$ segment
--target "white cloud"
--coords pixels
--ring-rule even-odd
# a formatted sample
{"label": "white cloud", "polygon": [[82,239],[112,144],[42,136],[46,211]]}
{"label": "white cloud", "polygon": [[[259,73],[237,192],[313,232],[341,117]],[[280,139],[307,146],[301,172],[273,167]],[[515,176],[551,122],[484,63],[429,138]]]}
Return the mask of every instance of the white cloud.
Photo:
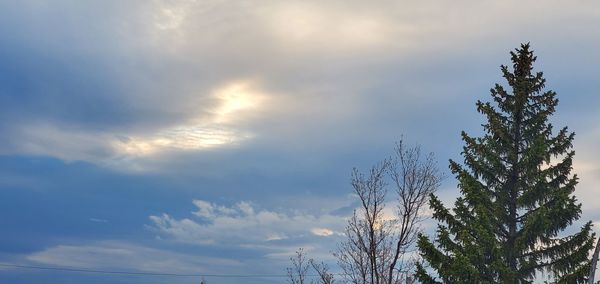
{"label": "white cloud", "polygon": [[213,213],[214,208],[212,204],[206,201],[200,200],[194,200],[193,203],[198,209],[195,213],[194,211],[193,214],[200,217],[209,218],[214,216]]}
{"label": "white cloud", "polygon": [[[598,151],[598,141],[600,141],[600,128],[595,126],[587,128],[585,132],[575,137],[574,148],[576,152],[573,164],[573,173],[578,175],[579,181],[574,194],[582,204],[583,213],[582,220],[586,221],[589,219],[596,220],[600,219],[600,206],[598,206],[598,184],[600,184],[600,155]],[[594,228],[599,231],[598,223]]]}
{"label": "white cloud", "polygon": [[310,230],[314,235],[321,236],[325,236],[325,237],[333,235],[334,233],[333,231],[327,228],[314,228]]}
{"label": "white cloud", "polygon": [[312,235],[328,237],[342,231],[346,224],[346,217],[325,214],[317,215],[299,212],[286,213],[257,208],[253,203],[243,201],[229,207],[216,204],[201,200],[193,200],[194,204],[198,209],[191,213],[200,220],[195,220],[188,218],[176,219],[167,214],[149,216],[152,223],[152,228],[162,236],[170,237],[175,241],[194,244],[243,245],[260,244],[272,241],[288,239],[290,240],[307,238]]}
{"label": "white cloud", "polygon": [[222,269],[239,267],[241,262],[230,259],[187,254],[157,249],[124,242],[108,241],[100,241],[95,243],[79,245],[57,245],[29,255],[24,259],[37,264],[92,269],[117,269],[121,271],[129,271],[133,270],[150,272],[189,273],[198,273],[213,272],[215,267]]}

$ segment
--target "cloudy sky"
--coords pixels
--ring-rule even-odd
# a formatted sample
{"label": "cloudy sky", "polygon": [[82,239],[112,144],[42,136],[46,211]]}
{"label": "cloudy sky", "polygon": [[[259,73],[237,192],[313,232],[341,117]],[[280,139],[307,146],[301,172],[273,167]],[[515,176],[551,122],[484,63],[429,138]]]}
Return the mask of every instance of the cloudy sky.
{"label": "cloudy sky", "polygon": [[[128,1],[0,1],[0,264],[185,274],[284,274],[290,255],[300,246],[312,257],[329,261],[349,214],[356,205],[349,182],[351,168],[365,169],[388,155],[399,138],[435,153],[443,172],[448,176],[438,194],[448,203],[457,195],[456,182],[447,169],[447,159],[461,160],[461,129],[478,136],[484,119],[475,111],[475,100],[489,100],[489,88],[501,80],[499,65],[509,63],[509,51],[529,41],[538,56],[537,70],[544,71],[550,89],[557,91],[560,104],[552,123],[575,130],[576,169],[581,181],[576,193],[583,204],[582,220],[600,221],[600,207],[596,192],[600,179],[600,111],[598,68],[600,64],[600,4],[596,1],[545,1],[543,6],[535,1]],[[52,271],[0,267],[0,283],[199,283],[198,277],[141,276]],[[284,278],[211,278],[208,283],[282,283]]]}

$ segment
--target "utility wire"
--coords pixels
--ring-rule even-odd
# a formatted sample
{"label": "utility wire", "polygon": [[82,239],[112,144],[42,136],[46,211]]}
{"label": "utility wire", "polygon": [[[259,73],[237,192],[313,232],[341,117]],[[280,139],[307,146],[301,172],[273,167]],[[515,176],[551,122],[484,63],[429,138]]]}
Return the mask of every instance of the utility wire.
{"label": "utility wire", "polygon": [[[204,277],[227,278],[277,278],[288,277],[288,275],[280,274],[193,274],[171,273],[132,271],[123,271],[101,270],[77,268],[63,267],[34,266],[32,265],[22,265],[6,263],[0,263],[0,267],[7,267],[28,269],[41,270],[61,271],[68,272],[78,272],[89,273],[108,274],[129,275],[152,276],[183,277]],[[318,275],[305,275],[309,277],[318,277]]]}
{"label": "utility wire", "polygon": [[27,265],[21,265],[4,263],[0,263],[0,266],[5,267],[22,268],[26,269],[47,270],[58,271],[91,273],[110,274],[133,275],[162,276],[187,277],[217,277],[240,278],[249,278],[256,277],[254,278],[275,277],[287,277],[287,275],[269,274],[192,274],[172,273],[133,271],[117,271],[107,270],[85,269],[80,268],[58,267],[37,266]]}

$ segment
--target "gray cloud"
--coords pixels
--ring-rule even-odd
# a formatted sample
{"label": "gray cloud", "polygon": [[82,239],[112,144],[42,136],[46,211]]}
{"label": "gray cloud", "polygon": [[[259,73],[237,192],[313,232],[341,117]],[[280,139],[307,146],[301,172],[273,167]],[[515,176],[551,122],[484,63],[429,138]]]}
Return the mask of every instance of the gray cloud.
{"label": "gray cloud", "polygon": [[[348,174],[352,166],[364,167],[388,155],[395,141],[405,134],[409,142],[418,142],[438,155],[442,169],[448,157],[461,161],[459,132],[480,133],[483,118],[475,112],[474,101],[488,99],[488,89],[501,79],[498,65],[509,63],[508,50],[530,40],[539,57],[538,69],[545,71],[549,88],[558,91],[560,102],[554,125],[568,125],[577,132],[575,169],[582,181],[576,192],[584,204],[584,219],[600,219],[595,199],[598,180],[597,127],[598,83],[595,66],[600,65],[599,5],[591,0],[572,3],[523,1],[482,2],[470,1],[386,1],[375,4],[362,1],[104,1],[100,3],[22,1],[0,5],[0,137],[0,154],[45,155],[70,161],[82,160],[117,170],[172,178],[172,184],[185,179],[187,194],[206,201],[213,209],[180,216],[173,212],[155,215],[151,221],[156,234],[175,243],[192,243],[200,239],[236,243],[250,231],[257,237],[243,246],[271,259],[285,260],[299,244],[321,253],[333,237],[315,236],[325,230],[339,231],[343,215],[353,209],[345,195],[349,191]],[[91,251],[109,259],[115,256],[112,249],[122,249],[132,244],[101,243],[77,246],[55,246],[37,254],[37,260],[77,258]],[[451,176],[439,194],[450,203],[457,193]],[[7,176],[1,178],[4,185],[31,182]],[[163,258],[163,253],[135,247],[144,256],[151,254]],[[239,204],[250,204],[254,214],[245,214]],[[260,231],[242,226],[243,221],[256,225]],[[293,212],[295,207],[319,213]],[[271,236],[283,239],[266,241]],[[234,233],[224,237],[223,230]]]}
{"label": "gray cloud", "polygon": [[[438,112],[449,106],[465,109],[463,105],[471,105],[476,93],[484,93],[491,83],[487,78],[497,78],[497,69],[491,67],[506,61],[506,51],[521,41],[533,40],[550,66],[553,54],[562,54],[568,42],[552,36],[562,31],[591,53],[599,43],[587,40],[595,30],[573,31],[600,16],[594,12],[597,9],[547,4],[542,8],[530,1],[514,12],[513,5],[504,3],[474,4],[468,1],[446,4],[437,2],[402,3],[391,1],[385,5],[372,5],[361,2],[286,2],[287,3],[226,1],[208,3],[195,1],[156,1],[150,4],[110,2],[101,6],[77,5],[61,10],[60,6],[33,2],[7,7],[16,16],[6,17],[2,34],[14,54],[5,53],[3,59],[16,57],[27,61],[10,61],[2,74],[11,74],[11,79],[4,82],[5,118],[15,123],[2,126],[12,139],[5,143],[3,152],[46,154],[67,159],[81,159],[90,161],[136,161],[137,168],[157,168],[127,153],[125,158],[114,145],[122,140],[118,138],[142,139],[145,147],[178,130],[201,129],[203,132],[224,129],[234,136],[255,137],[262,145],[321,152],[347,140],[376,144],[397,139],[400,133],[414,132],[419,140],[427,140],[435,133],[422,132],[438,125],[441,132],[449,119]],[[214,111],[220,103],[214,92],[240,81],[255,82],[253,86],[269,99],[258,113],[235,124],[213,125],[205,122],[214,118]],[[455,118],[458,123],[470,118],[459,112],[440,113]],[[453,72],[463,66],[468,74]],[[490,48],[489,43],[502,43]]]}
{"label": "gray cloud", "polygon": [[80,245],[58,245],[29,255],[24,258],[32,263],[57,266],[92,269],[110,269],[120,271],[139,271],[161,273],[183,273],[194,274],[211,272],[216,266],[220,269],[227,267],[236,268],[242,266],[242,262],[226,258],[208,257],[179,253],[167,250],[162,250],[124,242],[108,241],[101,241],[93,243]]}
{"label": "gray cloud", "polygon": [[[594,109],[596,83],[593,66],[598,65],[598,29],[593,28],[600,16],[595,2],[585,1],[568,6],[557,1],[542,6],[534,2],[475,3],[468,1],[441,3],[436,1],[404,2],[391,1],[377,5],[356,1],[312,2],[200,1],[108,2],[101,5],[52,5],[26,0],[15,5],[4,5],[0,36],[3,42],[0,93],[2,135],[0,153],[49,155],[68,160],[85,160],[125,170],[138,170],[183,175],[219,175],[250,170],[269,175],[288,175],[298,170],[313,173],[368,163],[386,155],[388,147],[403,134],[436,152],[440,158],[457,157],[460,151],[459,130],[477,134],[481,119],[472,107],[475,99],[487,99],[487,89],[500,79],[497,65],[508,62],[507,51],[523,41],[531,41],[540,59],[539,69],[546,71],[550,88],[558,90],[561,101],[557,117],[580,133],[596,131],[591,127],[598,118]],[[228,102],[218,95],[239,83],[246,84],[230,101],[255,103],[256,107],[230,113],[231,121],[220,121],[217,112]],[[593,145],[594,135],[579,135],[576,145]],[[591,146],[577,151],[586,158],[594,155]]]}

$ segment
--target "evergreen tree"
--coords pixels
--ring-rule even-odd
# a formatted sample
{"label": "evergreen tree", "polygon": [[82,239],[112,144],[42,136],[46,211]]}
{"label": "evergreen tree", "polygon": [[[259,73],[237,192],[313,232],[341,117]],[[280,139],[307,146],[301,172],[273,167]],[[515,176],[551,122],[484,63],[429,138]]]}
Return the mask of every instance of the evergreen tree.
{"label": "evergreen tree", "polygon": [[497,83],[491,90],[494,104],[477,101],[477,110],[485,116],[487,121],[483,126],[485,131],[483,137],[473,138],[462,131],[464,165],[450,161],[450,170],[456,175],[462,196],[456,199],[453,211],[448,209],[433,195],[430,202],[434,218],[439,221],[436,237],[434,241],[423,235],[419,236],[418,246],[423,259],[435,273],[431,276],[421,263],[417,268],[417,278],[424,283],[528,283],[544,273],[557,283],[575,283],[584,281],[590,266],[588,255],[593,246],[594,235],[591,231],[591,221],[571,236],[562,236],[562,232],[581,216],[581,205],[572,194],[578,181],[577,176],[571,174],[574,151],[571,144],[575,135],[564,127],[553,135],[553,127],[547,120],[554,112],[558,102],[554,91],[544,91],[545,80],[541,72],[533,73],[532,65],[536,59],[528,43],[511,53],[513,68],[511,72],[507,66],[501,66],[502,73],[513,92],[509,92]]}

